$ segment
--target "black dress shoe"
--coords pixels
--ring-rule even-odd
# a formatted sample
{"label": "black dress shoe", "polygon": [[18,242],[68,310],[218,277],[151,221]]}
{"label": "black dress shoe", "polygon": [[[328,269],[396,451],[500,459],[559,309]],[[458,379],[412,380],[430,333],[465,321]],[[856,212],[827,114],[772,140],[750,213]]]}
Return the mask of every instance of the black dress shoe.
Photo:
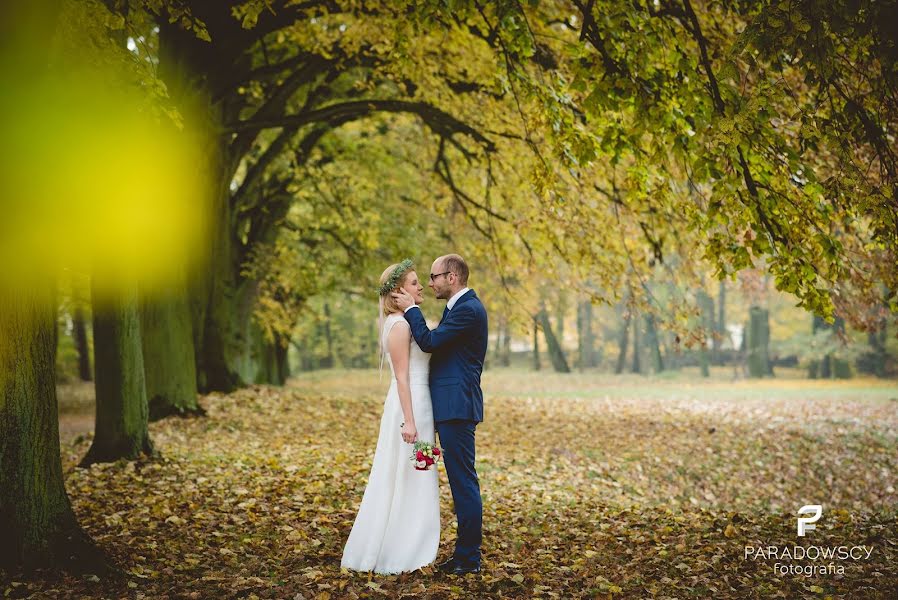
{"label": "black dress shoe", "polygon": [[448,571],[449,574],[458,575],[463,575],[471,573],[479,573],[481,569],[480,565],[468,566],[463,565],[456,563],[452,570]]}
{"label": "black dress shoe", "polygon": [[438,570],[445,573],[451,573],[458,565],[453,556],[452,558],[438,564],[437,567]]}

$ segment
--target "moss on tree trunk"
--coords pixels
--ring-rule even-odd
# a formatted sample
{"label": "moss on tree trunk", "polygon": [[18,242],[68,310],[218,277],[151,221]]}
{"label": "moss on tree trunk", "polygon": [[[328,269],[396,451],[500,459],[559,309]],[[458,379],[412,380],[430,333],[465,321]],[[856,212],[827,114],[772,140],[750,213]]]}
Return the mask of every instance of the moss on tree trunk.
{"label": "moss on tree trunk", "polygon": [[170,415],[186,416],[205,414],[197,401],[195,353],[191,319],[183,280],[174,280],[170,289],[151,298],[143,298],[140,303],[140,331],[146,387],[150,420],[157,420]]}

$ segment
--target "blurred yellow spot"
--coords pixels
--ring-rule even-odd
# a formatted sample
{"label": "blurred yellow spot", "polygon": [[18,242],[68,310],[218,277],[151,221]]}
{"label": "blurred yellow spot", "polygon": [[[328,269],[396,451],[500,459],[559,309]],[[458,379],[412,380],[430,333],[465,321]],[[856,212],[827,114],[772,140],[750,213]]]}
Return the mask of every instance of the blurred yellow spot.
{"label": "blurred yellow spot", "polygon": [[[56,278],[61,268],[74,268],[93,275],[99,292],[113,294],[138,284],[145,291],[160,288],[200,258],[206,245],[206,218],[210,203],[209,170],[203,157],[206,138],[192,126],[201,120],[182,113],[183,130],[176,127],[150,91],[141,89],[141,81],[122,72],[127,59],[92,48],[67,50],[77,56],[55,66],[51,60],[33,58],[49,55],[47,40],[23,39],[18,47],[0,48],[0,74],[16,78],[0,98],[0,122],[4,133],[0,148],[0,285],[16,287]],[[19,63],[26,58],[32,59],[28,70]]]}

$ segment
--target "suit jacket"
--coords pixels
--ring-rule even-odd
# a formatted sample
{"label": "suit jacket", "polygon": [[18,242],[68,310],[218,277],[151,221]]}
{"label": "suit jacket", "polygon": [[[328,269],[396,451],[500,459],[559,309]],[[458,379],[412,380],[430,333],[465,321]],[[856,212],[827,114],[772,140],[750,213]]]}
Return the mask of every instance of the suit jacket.
{"label": "suit jacket", "polygon": [[438,422],[459,419],[481,422],[483,418],[483,396],[480,383],[488,342],[488,322],[486,310],[473,290],[469,290],[457,300],[453,307],[434,330],[429,329],[420,310],[409,309],[405,314],[415,340],[423,351],[431,354],[429,378],[434,420]]}

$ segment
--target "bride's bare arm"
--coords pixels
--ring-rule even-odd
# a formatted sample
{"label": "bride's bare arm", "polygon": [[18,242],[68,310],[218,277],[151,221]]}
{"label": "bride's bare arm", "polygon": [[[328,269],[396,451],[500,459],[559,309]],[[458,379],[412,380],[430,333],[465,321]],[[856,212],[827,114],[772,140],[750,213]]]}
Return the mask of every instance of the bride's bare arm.
{"label": "bride's bare arm", "polygon": [[397,389],[404,420],[402,431],[403,440],[408,443],[413,443],[417,437],[417,432],[412,407],[409,372],[409,359],[411,334],[408,325],[403,321],[399,321],[392,328],[388,336],[387,343],[390,356],[397,382]]}

